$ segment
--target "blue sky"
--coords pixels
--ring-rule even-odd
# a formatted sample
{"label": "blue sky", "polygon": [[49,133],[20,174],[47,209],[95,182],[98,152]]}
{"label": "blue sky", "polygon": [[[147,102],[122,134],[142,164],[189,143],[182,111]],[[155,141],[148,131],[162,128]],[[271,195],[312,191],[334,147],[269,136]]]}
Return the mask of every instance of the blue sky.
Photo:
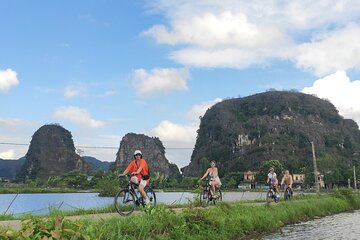
{"label": "blue sky", "polygon": [[[72,132],[75,146],[103,146],[118,147],[122,137],[129,132],[142,133],[160,138],[167,149],[167,158],[181,167],[188,164],[195,141],[199,119],[209,107],[225,98],[248,96],[272,88],[283,90],[295,89],[331,100],[344,117],[353,119],[360,123],[359,91],[360,45],[360,2],[347,0],[322,0],[314,2],[307,0],[285,1],[281,0],[259,1],[232,0],[216,1],[169,0],[139,1],[40,1],[0,0],[0,143],[29,143],[32,135],[41,125],[57,122]],[[28,147],[0,144],[0,158],[15,159],[24,155]],[[103,160],[114,161],[116,149],[98,149],[84,148],[84,155],[91,155]]]}

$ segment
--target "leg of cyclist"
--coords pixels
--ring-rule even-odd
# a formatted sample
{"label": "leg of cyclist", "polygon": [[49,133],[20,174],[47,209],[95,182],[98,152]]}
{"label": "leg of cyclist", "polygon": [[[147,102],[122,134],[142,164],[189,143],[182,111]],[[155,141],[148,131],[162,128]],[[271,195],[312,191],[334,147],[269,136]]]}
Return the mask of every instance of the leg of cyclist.
{"label": "leg of cyclist", "polygon": [[274,188],[276,196],[279,197],[278,184],[274,184]]}
{"label": "leg of cyclist", "polygon": [[142,179],[140,182],[138,189],[144,200],[144,203],[147,204],[151,201],[149,200],[147,195],[144,189],[148,183],[147,181]]}
{"label": "leg of cyclist", "polygon": [[216,187],[215,189],[216,185],[216,182],[215,181],[211,181],[210,185],[211,183],[211,192],[212,196],[215,196]]}

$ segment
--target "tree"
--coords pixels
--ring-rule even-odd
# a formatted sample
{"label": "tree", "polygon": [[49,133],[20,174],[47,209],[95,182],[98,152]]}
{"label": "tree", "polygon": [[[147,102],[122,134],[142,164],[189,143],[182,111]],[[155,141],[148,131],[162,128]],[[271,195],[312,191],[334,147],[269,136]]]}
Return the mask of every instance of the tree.
{"label": "tree", "polygon": [[262,181],[266,181],[268,173],[270,168],[273,167],[278,176],[278,180],[280,178],[282,174],[284,169],[282,164],[277,160],[268,160],[263,162],[258,173],[256,175],[256,180],[261,182]]}

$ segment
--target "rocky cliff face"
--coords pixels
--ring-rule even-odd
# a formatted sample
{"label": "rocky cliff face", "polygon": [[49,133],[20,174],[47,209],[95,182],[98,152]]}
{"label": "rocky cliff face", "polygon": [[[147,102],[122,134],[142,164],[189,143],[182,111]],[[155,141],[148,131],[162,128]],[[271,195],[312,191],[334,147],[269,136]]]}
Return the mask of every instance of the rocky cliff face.
{"label": "rocky cliff face", "polygon": [[60,175],[75,170],[79,170],[83,172],[87,172],[90,171],[90,167],[80,156],[75,153],[75,149],[71,133],[60,125],[53,124],[43,126],[36,131],[32,137],[29,149],[26,155],[26,160],[19,175],[21,179],[28,177],[31,179],[39,178],[46,179],[50,176]]}
{"label": "rocky cliff face", "polygon": [[312,165],[311,141],[315,144],[319,168],[323,171],[335,171],[338,166],[345,169],[353,164],[356,160],[353,155],[354,151],[360,149],[360,132],[358,126],[353,120],[345,119],[339,115],[335,107],[329,102],[310,95],[300,93],[275,91],[258,94],[243,98],[230,99],[219,103],[210,108],[202,118],[194,151],[192,155],[190,164],[182,169],[184,176],[199,176],[208,165],[209,160],[214,159],[219,162],[221,175],[232,172],[251,170],[257,170],[263,161],[273,159],[280,160],[285,167],[293,171],[300,172],[305,168]]}
{"label": "rocky cliff face", "polygon": [[149,168],[152,177],[156,171],[167,176],[178,177],[180,174],[178,167],[174,164],[169,163],[165,156],[165,150],[163,145],[161,141],[157,138],[147,136],[143,134],[127,133],[123,138],[120,143],[119,149],[117,153],[116,163],[120,168],[121,171],[123,171],[133,159],[133,155],[134,151],[138,149],[142,151],[144,159],[147,161]]}

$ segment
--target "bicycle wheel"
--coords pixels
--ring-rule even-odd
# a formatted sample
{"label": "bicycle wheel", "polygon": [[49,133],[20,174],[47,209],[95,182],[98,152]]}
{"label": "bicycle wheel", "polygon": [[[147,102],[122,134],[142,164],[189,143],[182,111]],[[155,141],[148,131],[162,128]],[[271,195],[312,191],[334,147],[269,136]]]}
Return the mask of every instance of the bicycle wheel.
{"label": "bicycle wheel", "polygon": [[203,190],[200,195],[199,199],[200,203],[206,202],[206,200],[208,197],[208,191],[207,190]]}
{"label": "bicycle wheel", "polygon": [[291,194],[289,188],[287,188],[284,193],[284,198],[286,201],[290,200],[291,196]]}
{"label": "bicycle wheel", "polygon": [[215,202],[222,201],[222,193],[220,189],[218,189],[216,195],[214,196],[212,196],[212,201],[215,206],[215,204],[217,203]]}
{"label": "bicycle wheel", "polygon": [[156,206],[156,197],[155,193],[152,188],[148,187],[145,190],[147,197],[152,205],[155,206]]}
{"label": "bicycle wheel", "polygon": [[214,200],[213,196],[210,191],[211,190],[207,191],[207,195],[206,202],[208,206],[210,203],[215,203]]}
{"label": "bicycle wheel", "polygon": [[217,201],[222,201],[223,195],[222,197],[222,193],[220,189],[218,189],[218,194]]}
{"label": "bicycle wheel", "polygon": [[116,193],[114,202],[116,211],[121,215],[126,216],[131,214],[134,210],[136,205],[135,200],[134,194],[128,189],[123,189]]}
{"label": "bicycle wheel", "polygon": [[271,191],[270,189],[267,193],[266,199],[268,203],[272,201],[273,195],[272,189]]}

